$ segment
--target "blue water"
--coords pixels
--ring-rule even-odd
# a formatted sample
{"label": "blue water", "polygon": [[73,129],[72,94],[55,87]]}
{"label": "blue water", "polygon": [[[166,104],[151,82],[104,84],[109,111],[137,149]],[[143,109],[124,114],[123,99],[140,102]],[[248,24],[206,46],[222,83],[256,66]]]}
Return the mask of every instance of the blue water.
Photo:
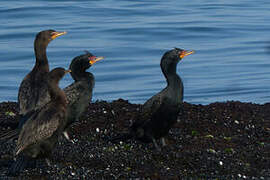
{"label": "blue water", "polygon": [[[16,101],[18,88],[22,79],[32,68],[35,61],[33,50],[33,43],[36,32],[47,29],[64,30],[69,33],[60,37],[50,43],[47,52],[51,69],[60,66],[67,68],[72,58],[83,53],[83,50],[88,50],[98,56],[106,56],[105,60],[97,63],[89,70],[95,74],[96,82],[93,99],[110,100],[121,98],[127,99],[134,103],[142,103],[165,86],[165,81],[159,66],[161,56],[166,51],[174,47],[178,47],[197,52],[185,58],[179,64],[177,70],[183,81],[185,89],[184,101],[205,104],[218,101],[237,100],[246,102],[263,103],[270,101],[270,4],[269,0],[256,1],[252,0],[229,0],[220,2],[211,0],[196,0],[184,1],[174,0],[168,1],[152,0],[138,1],[108,0],[86,1],[82,0],[72,1],[52,1],[32,0],[28,1],[2,0],[0,6],[0,101]],[[69,75],[61,81],[61,88],[73,82]]]}

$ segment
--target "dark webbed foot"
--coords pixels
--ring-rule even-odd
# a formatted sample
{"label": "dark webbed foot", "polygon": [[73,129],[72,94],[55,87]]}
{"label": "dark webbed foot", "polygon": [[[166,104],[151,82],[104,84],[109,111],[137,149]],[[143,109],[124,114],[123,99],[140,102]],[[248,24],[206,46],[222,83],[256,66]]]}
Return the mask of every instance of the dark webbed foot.
{"label": "dark webbed foot", "polygon": [[8,176],[18,176],[24,169],[27,165],[29,160],[27,160],[29,159],[23,156],[18,156],[15,162],[12,163],[8,170]]}

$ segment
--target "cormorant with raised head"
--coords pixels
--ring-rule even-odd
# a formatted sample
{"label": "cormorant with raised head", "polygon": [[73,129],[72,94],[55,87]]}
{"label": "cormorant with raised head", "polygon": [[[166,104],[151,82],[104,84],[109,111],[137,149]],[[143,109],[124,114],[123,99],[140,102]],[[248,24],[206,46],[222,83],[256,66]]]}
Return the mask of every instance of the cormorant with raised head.
{"label": "cormorant with raised head", "polygon": [[49,102],[50,98],[49,97],[46,80],[47,76],[49,72],[49,66],[46,51],[48,44],[57,37],[66,34],[66,32],[57,32],[54,30],[45,30],[38,33],[35,38],[34,44],[34,48],[36,60],[35,64],[32,70],[25,76],[20,85],[18,94],[19,112],[20,117],[19,122],[18,128],[14,130],[5,132],[0,136],[0,141],[4,141],[18,137],[19,131],[25,122],[34,111],[45,104]]}
{"label": "cormorant with raised head", "polygon": [[72,61],[70,65],[71,75],[74,80],[74,83],[63,89],[67,97],[68,103],[68,115],[66,129],[64,132],[64,136],[69,140],[70,140],[69,135],[68,137],[67,129],[72,123],[76,121],[85,110],[91,101],[92,97],[92,93],[95,83],[95,79],[93,74],[85,71],[92,66],[95,63],[100,60],[104,59],[104,57],[97,57],[87,51],[85,51],[86,53],[82,55],[75,57]]}
{"label": "cormorant with raised head", "polygon": [[[195,51],[188,51],[178,48],[174,48],[164,54],[161,60],[160,66],[163,73],[165,77],[167,82],[167,86],[161,91],[146,101],[143,105],[138,116],[135,117],[134,122],[131,126],[129,132],[127,133],[111,139],[112,142],[125,141],[133,138],[141,141],[146,143],[153,142],[157,149],[159,149],[156,140],[162,138],[167,135],[170,129],[177,121],[177,117],[182,107],[184,89],[182,81],[178,74],[176,73],[176,69],[178,62],[186,56],[191,54]],[[164,138],[163,143],[164,145]]]}
{"label": "cormorant with raised head", "polygon": [[49,72],[49,66],[46,51],[48,44],[54,39],[59,36],[66,34],[66,32],[57,32],[54,30],[46,30],[38,33],[36,36],[34,43],[34,47],[36,59],[35,65],[31,71],[31,72],[26,75],[20,85],[18,95],[18,100],[20,112],[19,111],[20,115],[24,115],[31,111],[36,109],[45,104],[49,101],[48,95],[48,91],[46,83],[46,77]]}
{"label": "cormorant with raised head", "polygon": [[57,142],[59,135],[62,133],[66,123],[67,109],[67,100],[64,91],[59,88],[59,82],[66,73],[70,72],[70,70],[66,70],[63,68],[55,68],[48,74],[47,85],[50,97],[50,101],[45,105],[41,108],[35,110],[23,125],[21,130],[19,136],[16,148],[15,153],[17,157],[16,161],[12,164],[9,170],[9,175],[16,175],[24,169],[31,160],[35,160],[37,158],[46,158],[50,157],[51,152]]}
{"label": "cormorant with raised head", "polygon": [[[86,51],[86,53],[82,55],[76,57],[71,61],[70,65],[71,75],[75,82],[63,89],[67,97],[68,103],[68,119],[66,127],[64,132],[64,136],[70,141],[71,141],[67,132],[68,128],[72,123],[76,121],[85,110],[91,101],[92,97],[92,93],[95,83],[95,79],[92,73],[85,71],[88,69],[94,64],[99,61],[105,58],[103,57],[95,57],[91,52]],[[0,137],[0,142],[6,141],[18,137],[20,127],[18,129],[12,130],[2,134]],[[28,117],[33,112],[32,110]],[[22,124],[18,126],[22,126]],[[27,118],[24,119],[27,120]]]}

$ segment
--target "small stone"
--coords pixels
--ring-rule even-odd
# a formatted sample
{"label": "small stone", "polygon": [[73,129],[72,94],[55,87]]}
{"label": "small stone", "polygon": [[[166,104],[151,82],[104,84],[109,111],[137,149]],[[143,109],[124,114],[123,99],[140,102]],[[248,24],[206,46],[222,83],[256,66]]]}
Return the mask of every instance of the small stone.
{"label": "small stone", "polygon": [[15,116],[17,115],[13,112],[11,111],[9,111],[5,113],[5,115],[14,117]]}
{"label": "small stone", "polygon": [[214,138],[214,136],[210,134],[209,134],[204,137],[208,138]]}
{"label": "small stone", "polygon": [[214,149],[207,149],[207,151],[214,154],[217,153]]}
{"label": "small stone", "polygon": [[221,160],[219,163],[222,167],[223,163]]}

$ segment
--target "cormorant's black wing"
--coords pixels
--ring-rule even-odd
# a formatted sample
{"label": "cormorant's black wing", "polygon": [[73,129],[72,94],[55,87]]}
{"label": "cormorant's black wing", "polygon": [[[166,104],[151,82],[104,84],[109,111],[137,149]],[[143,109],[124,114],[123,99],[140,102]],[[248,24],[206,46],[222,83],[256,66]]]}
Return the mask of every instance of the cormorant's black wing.
{"label": "cormorant's black wing", "polygon": [[85,82],[82,82],[78,81],[73,83],[67,87],[63,89],[66,95],[68,102],[68,106],[70,106],[74,104],[74,103],[79,101],[79,100],[82,96],[82,95],[85,91],[86,89],[83,83]]}
{"label": "cormorant's black wing", "polygon": [[151,113],[152,113],[156,112],[159,108],[163,101],[164,95],[167,90],[166,88],[164,89],[155,95],[153,96],[144,103],[142,108],[144,112],[145,111],[151,111]]}
{"label": "cormorant's black wing", "polygon": [[65,116],[65,111],[59,110],[59,108],[55,107],[45,106],[39,113],[34,115],[35,116],[31,116],[23,126],[21,130],[17,144],[16,150],[16,154],[17,154],[22,151],[30,145],[33,144],[37,143],[50,137],[56,132]]}
{"label": "cormorant's black wing", "polygon": [[18,103],[20,108],[20,112],[18,112],[22,115],[26,114],[31,107],[33,106],[29,101],[29,100],[33,94],[32,94],[30,89],[29,88],[31,85],[31,83],[29,75],[27,75],[23,80],[20,85],[18,93]]}
{"label": "cormorant's black wing", "polygon": [[28,74],[23,80],[20,85],[18,95],[18,101],[20,110],[19,115],[24,115],[31,111],[38,109],[42,107],[50,101],[50,97],[48,93],[48,89],[46,79],[46,74],[35,74],[35,76]]}

